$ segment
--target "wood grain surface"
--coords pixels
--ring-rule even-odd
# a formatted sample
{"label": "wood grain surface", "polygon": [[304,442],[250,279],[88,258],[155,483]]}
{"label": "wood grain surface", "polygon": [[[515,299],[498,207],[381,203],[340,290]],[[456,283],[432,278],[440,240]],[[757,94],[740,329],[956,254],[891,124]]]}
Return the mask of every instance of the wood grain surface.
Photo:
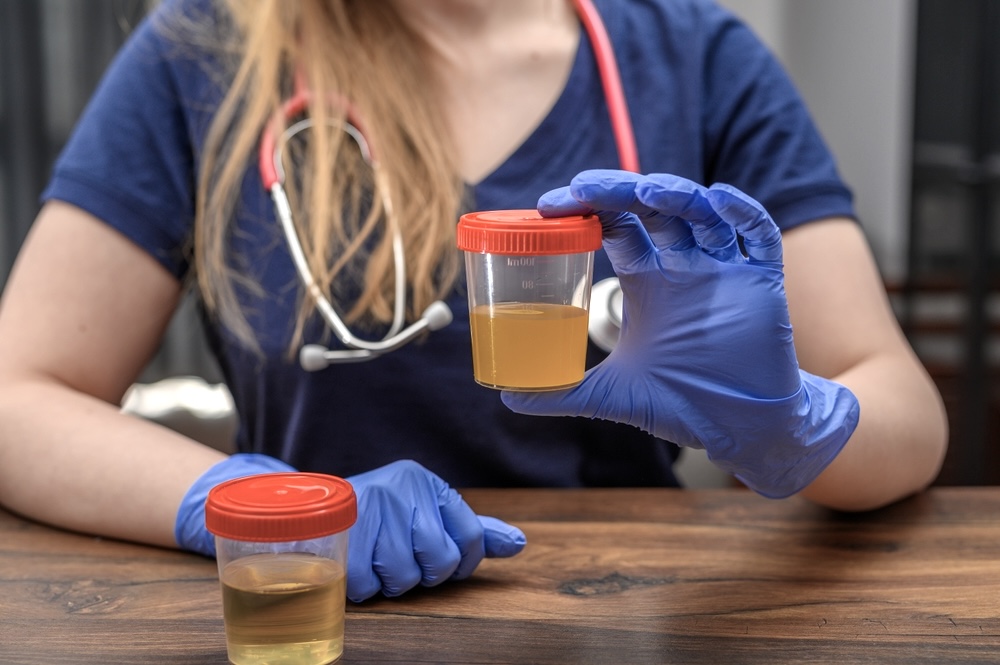
{"label": "wood grain surface", "polygon": [[[528,547],[516,558],[484,561],[471,580],[415,591],[394,599],[380,598],[348,607],[344,663],[908,663],[1000,663],[1000,488],[937,488],[883,510],[859,515],[832,512],[798,499],[771,502],[744,490],[473,490],[464,494],[476,510],[518,523],[528,536]],[[69,533],[39,525],[0,511],[0,661],[3,665],[156,663],[221,664],[227,663],[215,562],[198,556]]]}

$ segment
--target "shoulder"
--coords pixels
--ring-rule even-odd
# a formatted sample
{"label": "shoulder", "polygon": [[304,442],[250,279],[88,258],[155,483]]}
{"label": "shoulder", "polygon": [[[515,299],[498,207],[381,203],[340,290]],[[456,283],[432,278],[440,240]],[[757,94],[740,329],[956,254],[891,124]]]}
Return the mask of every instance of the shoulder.
{"label": "shoulder", "polygon": [[229,15],[220,0],[162,0],[145,16],[128,40],[144,48],[153,50],[166,58],[203,59],[207,56],[219,57],[230,47],[235,35]]}
{"label": "shoulder", "polygon": [[220,24],[228,14],[225,8],[225,3],[220,0],[159,0],[147,14],[148,23],[163,36],[178,36],[185,32],[201,32],[212,29]]}
{"label": "shoulder", "polygon": [[217,64],[223,62],[223,55],[233,40],[235,32],[231,27],[226,14],[217,0],[161,0],[143,19],[128,36],[114,64],[130,66],[135,69],[152,69],[159,68],[169,73],[172,67],[180,67],[182,73],[185,66],[197,64],[204,70],[206,63]]}
{"label": "shoulder", "polygon": [[223,96],[227,69],[227,44],[231,43],[233,33],[218,0],[161,0],[134,29],[108,69],[94,99],[94,106],[118,109],[137,121],[148,118],[154,126],[164,121],[163,115],[174,114],[184,118],[183,122],[191,130],[199,134],[204,132],[214,110]]}
{"label": "shoulder", "polygon": [[147,249],[178,277],[187,270],[183,257],[193,216],[195,165],[200,156],[204,139],[222,94],[222,80],[206,55],[218,47],[204,37],[216,28],[210,24],[192,25],[208,16],[214,5],[208,0],[164,0],[136,26],[106,71],[54,165],[43,199],[59,199],[84,209]]}

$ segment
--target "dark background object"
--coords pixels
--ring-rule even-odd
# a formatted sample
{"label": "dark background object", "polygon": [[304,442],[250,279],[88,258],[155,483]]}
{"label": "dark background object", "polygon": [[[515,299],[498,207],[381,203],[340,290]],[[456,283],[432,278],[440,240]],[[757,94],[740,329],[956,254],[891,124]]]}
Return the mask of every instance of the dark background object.
{"label": "dark background object", "polygon": [[901,286],[900,318],[905,330],[942,392],[949,414],[952,444],[938,484],[1000,484],[1000,276],[997,269],[1000,252],[1000,44],[1000,4],[994,0],[920,0],[918,7],[912,179],[907,279]]}

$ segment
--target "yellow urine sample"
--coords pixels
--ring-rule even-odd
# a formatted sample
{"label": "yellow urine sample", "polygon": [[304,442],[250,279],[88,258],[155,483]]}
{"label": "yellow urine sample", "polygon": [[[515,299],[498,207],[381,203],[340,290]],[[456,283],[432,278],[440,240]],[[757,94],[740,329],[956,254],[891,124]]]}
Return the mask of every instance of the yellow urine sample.
{"label": "yellow urine sample", "polygon": [[584,375],[587,343],[588,311],[580,307],[539,303],[501,303],[476,306],[471,313],[471,329],[474,375],[476,382],[491,388],[526,391],[554,390],[571,387],[581,381]]}
{"label": "yellow urine sample", "polygon": [[285,553],[250,555],[228,564],[221,575],[224,614],[229,661],[238,665],[325,665],[337,661],[343,653],[346,588],[346,573],[336,561],[308,554]]}

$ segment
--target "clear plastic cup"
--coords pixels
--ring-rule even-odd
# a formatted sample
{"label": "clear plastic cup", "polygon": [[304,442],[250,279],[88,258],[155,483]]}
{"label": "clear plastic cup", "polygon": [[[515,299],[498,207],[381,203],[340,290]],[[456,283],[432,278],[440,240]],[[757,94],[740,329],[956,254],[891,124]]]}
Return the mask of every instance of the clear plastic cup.
{"label": "clear plastic cup", "polygon": [[237,665],[321,665],[338,661],[343,653],[346,594],[347,530],[357,519],[356,497],[351,485],[341,478],[320,474],[290,472],[249,476],[221,483],[210,491],[206,504],[206,528],[215,535],[229,661]]}
{"label": "clear plastic cup", "polygon": [[479,384],[492,388],[519,391],[540,391],[564,389],[579,384],[585,372],[589,312],[595,250],[601,246],[601,226],[595,215],[546,218],[534,210],[502,210],[470,213],[462,216],[457,227],[457,245],[464,252],[470,314],[474,377]]}

